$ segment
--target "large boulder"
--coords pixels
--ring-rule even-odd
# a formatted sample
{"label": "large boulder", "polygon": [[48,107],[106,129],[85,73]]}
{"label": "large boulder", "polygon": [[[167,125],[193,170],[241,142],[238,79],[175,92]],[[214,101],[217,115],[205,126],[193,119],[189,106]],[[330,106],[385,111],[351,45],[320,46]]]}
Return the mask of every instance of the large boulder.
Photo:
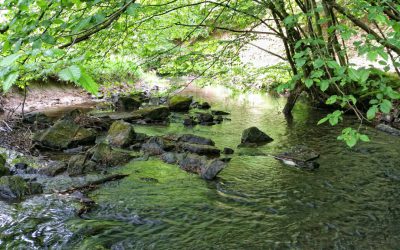
{"label": "large boulder", "polygon": [[132,111],[138,109],[141,105],[143,101],[140,95],[138,94],[134,95],[126,96],[119,96],[115,101],[115,106],[117,111]]}
{"label": "large boulder", "polygon": [[135,134],[134,127],[129,123],[122,121],[115,121],[111,126],[108,132],[107,139],[107,140],[110,144],[110,145],[118,147],[126,147],[133,143],[136,137]]}
{"label": "large boulder", "polygon": [[0,198],[8,200],[19,200],[23,199],[26,195],[30,195],[42,193],[42,188],[40,184],[36,183],[29,183],[25,181],[22,177],[18,176],[4,176],[0,178]]}
{"label": "large boulder", "polygon": [[169,109],[172,111],[183,112],[185,112],[189,110],[193,99],[192,97],[179,96],[177,95],[172,97],[171,97],[168,102]]}
{"label": "large boulder", "polygon": [[227,165],[227,163],[219,159],[216,159],[209,161],[207,165],[201,168],[201,172],[200,174],[203,179],[210,180],[214,179]]}
{"label": "large boulder", "polygon": [[251,127],[249,128],[244,130],[242,134],[241,143],[244,144],[258,144],[267,143],[273,141],[273,139],[263,132],[256,127]]}
{"label": "large boulder", "polygon": [[214,146],[197,144],[186,143],[182,143],[181,145],[180,143],[180,147],[184,152],[188,152],[193,153],[200,155],[213,156],[219,156],[220,154],[220,150]]}
{"label": "large boulder", "polygon": [[73,147],[80,145],[90,144],[94,142],[96,138],[96,134],[94,130],[90,129],[85,129],[74,123],[68,120],[60,120],[51,127],[43,131],[36,132],[33,137],[33,141],[37,143],[39,146],[59,150],[65,149]]}

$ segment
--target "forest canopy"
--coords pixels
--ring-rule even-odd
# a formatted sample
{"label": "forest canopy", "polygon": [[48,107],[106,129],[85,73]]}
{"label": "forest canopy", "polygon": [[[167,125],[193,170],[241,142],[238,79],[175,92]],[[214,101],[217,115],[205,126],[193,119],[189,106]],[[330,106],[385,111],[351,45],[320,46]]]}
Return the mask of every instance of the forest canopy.
{"label": "forest canopy", "polygon": [[[4,0],[0,5],[0,47],[1,51],[0,72],[2,91],[6,92],[14,85],[24,88],[34,80],[52,78],[73,82],[94,94],[98,91],[99,84],[109,81],[133,78],[140,72],[152,69],[163,75],[192,75],[202,78],[217,76],[242,75],[241,81],[233,83],[228,80],[225,84],[245,90],[253,87],[254,80],[260,76],[269,77],[268,72],[281,75],[280,79],[271,83],[267,89],[290,93],[284,111],[288,116],[300,94],[305,93],[313,105],[331,106],[335,110],[321,121],[334,125],[341,121],[345,112],[353,112],[362,123],[372,121],[377,115],[389,113],[398,106],[400,82],[400,3],[396,0],[218,0],[211,1],[177,0],[122,1],[78,0],[59,0],[55,1],[37,0]],[[260,52],[280,58],[284,63],[270,67],[254,69],[242,63],[239,55],[241,50],[256,40],[259,35],[272,36],[281,39],[284,49],[283,54],[260,47]],[[339,138],[352,147],[360,140],[369,141],[368,137],[362,134],[360,129],[347,128]],[[349,57],[353,54],[364,56],[371,62],[378,63],[380,68],[353,65]]]}

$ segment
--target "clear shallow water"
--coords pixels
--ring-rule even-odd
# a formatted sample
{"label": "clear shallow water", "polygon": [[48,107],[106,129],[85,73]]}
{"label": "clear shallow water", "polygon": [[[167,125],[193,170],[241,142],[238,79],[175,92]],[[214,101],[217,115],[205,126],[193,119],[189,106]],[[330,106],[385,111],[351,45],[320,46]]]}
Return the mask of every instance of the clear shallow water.
{"label": "clear shallow water", "polygon": [[[0,203],[0,248],[77,249],[329,249],[396,249],[400,244],[400,171],[399,160],[400,138],[385,135],[370,128],[367,132],[374,142],[361,144],[351,150],[335,139],[343,127],[315,126],[323,114],[304,105],[297,105],[292,122],[288,122],[280,113],[284,101],[261,95],[231,96],[223,89],[214,88],[212,92],[207,88],[200,91],[187,91],[212,103],[213,108],[231,111],[231,120],[211,127],[199,126],[190,129],[174,123],[167,127],[157,126],[136,126],[136,131],[152,135],[171,133],[193,133],[212,138],[218,147],[232,147],[236,150],[232,160],[216,181],[208,182],[181,170],[177,166],[165,164],[158,160],[136,162],[112,171],[131,174],[126,179],[104,185],[90,195],[98,204],[98,208],[86,215],[86,219],[79,219],[74,214],[77,205],[66,198],[53,195],[35,197],[17,205]],[[277,153],[299,144],[304,144],[320,152],[320,169],[313,172],[302,171],[265,156],[256,156],[265,153]],[[235,149],[244,128],[255,125],[275,139],[272,143],[256,149]],[[358,125],[355,120],[350,117],[345,125]]]}

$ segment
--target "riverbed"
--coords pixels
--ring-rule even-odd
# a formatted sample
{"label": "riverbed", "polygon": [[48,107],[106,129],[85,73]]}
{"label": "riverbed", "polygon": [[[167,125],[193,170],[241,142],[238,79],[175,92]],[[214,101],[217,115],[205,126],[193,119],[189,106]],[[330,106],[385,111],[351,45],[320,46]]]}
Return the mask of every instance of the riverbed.
{"label": "riverbed", "polygon": [[[334,127],[316,124],[326,113],[311,108],[303,103],[299,103],[294,110],[293,119],[286,119],[281,112],[284,102],[283,98],[260,94],[243,94],[232,92],[224,88],[215,86],[201,89],[188,89],[182,94],[191,94],[198,100],[208,101],[214,109],[225,110],[231,113],[230,120],[213,126],[184,127],[180,122],[157,126],[135,125],[135,131],[152,135],[171,133],[191,133],[213,139],[219,148],[229,147],[234,148],[235,152],[227,168],[223,170],[215,181],[206,181],[177,167],[152,158],[146,161],[135,161],[123,167],[112,169],[111,173],[130,174],[126,179],[106,184],[88,195],[99,205],[82,219],[76,216],[77,204],[69,198],[52,193],[52,186],[45,187],[45,194],[31,197],[21,203],[7,203],[0,201],[0,248],[5,249],[324,249],[396,249],[400,244],[400,138],[381,133],[372,128],[363,128],[373,142],[361,143],[351,150],[335,138],[345,126],[358,127],[358,120],[348,115],[343,123]],[[267,155],[280,153],[296,145],[306,145],[322,154],[318,161],[320,168],[314,171],[307,171],[286,165]],[[243,130],[252,126],[256,126],[273,138],[273,142],[257,148],[237,148]],[[57,176],[53,185],[71,181]],[[84,181],[78,177],[75,182]]]}

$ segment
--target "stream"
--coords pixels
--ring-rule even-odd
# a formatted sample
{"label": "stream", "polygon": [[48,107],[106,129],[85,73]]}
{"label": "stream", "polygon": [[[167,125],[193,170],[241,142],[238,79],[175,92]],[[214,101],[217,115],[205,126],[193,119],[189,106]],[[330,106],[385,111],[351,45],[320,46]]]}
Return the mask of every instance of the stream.
{"label": "stream", "polygon": [[[71,182],[78,183],[97,176],[68,178],[59,175],[45,185],[43,195],[32,196],[20,203],[7,203],[0,200],[0,249],[7,249],[396,249],[400,244],[400,137],[389,136],[370,127],[366,132],[373,142],[359,144],[353,149],[347,148],[344,143],[336,139],[345,126],[358,126],[358,121],[353,116],[346,116],[344,123],[334,127],[315,124],[327,114],[299,102],[294,111],[293,120],[286,120],[281,112],[285,99],[261,94],[236,94],[221,87],[206,87],[202,89],[187,89],[184,93],[194,95],[195,99],[208,101],[214,109],[230,111],[230,120],[213,126],[184,127],[181,123],[172,122],[167,126],[155,126],[135,125],[135,131],[152,135],[160,135],[170,133],[190,133],[214,139],[218,148],[229,147],[235,149],[232,160],[215,181],[208,181],[154,158],[144,161],[134,161],[123,167],[111,169],[110,173],[130,174],[126,179],[105,184],[88,195],[99,205],[82,219],[75,215],[79,205],[70,198],[55,194],[50,190],[68,186]],[[286,165],[264,154],[277,154],[297,145],[306,145],[322,154],[318,161],[320,168],[314,171],[307,171]],[[243,129],[256,126],[273,138],[273,142],[257,148],[237,148]]]}

